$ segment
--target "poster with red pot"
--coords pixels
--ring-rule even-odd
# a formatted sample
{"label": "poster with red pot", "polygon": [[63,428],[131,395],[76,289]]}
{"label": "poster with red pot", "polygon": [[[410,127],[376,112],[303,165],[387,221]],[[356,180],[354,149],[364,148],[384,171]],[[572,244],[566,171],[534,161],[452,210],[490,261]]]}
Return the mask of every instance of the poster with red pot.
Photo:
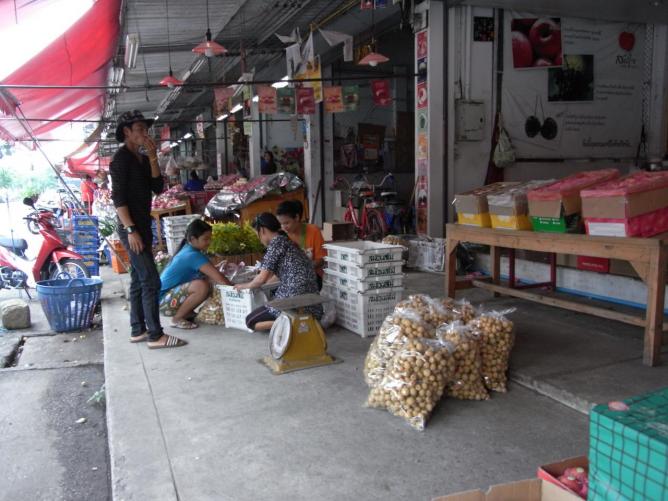
{"label": "poster with red pot", "polygon": [[275,88],[269,85],[264,85],[262,86],[258,86],[256,89],[259,101],[258,104],[258,108],[260,113],[269,114],[273,114],[277,113],[277,93]]}
{"label": "poster with red pot", "polygon": [[427,30],[423,30],[416,34],[416,56],[418,60],[422,58],[427,57],[428,53],[428,45]]}
{"label": "poster with red pot", "polygon": [[511,22],[511,31],[513,66],[516,69],[558,67],[562,65],[562,39],[561,18],[537,17],[514,17]]}
{"label": "poster with red pot", "polygon": [[418,109],[423,109],[428,107],[428,99],[427,82],[419,82],[416,86],[416,103]]}
{"label": "poster with red pot", "polygon": [[[546,68],[542,71],[527,71],[525,67],[515,69],[513,59],[518,51],[509,45],[504,51],[504,69],[503,88],[501,92],[504,126],[510,137],[517,156],[522,158],[579,159],[601,158],[612,159],[631,159],[635,157],[642,126],[642,99],[645,77],[649,69],[645,60],[645,25],[562,17],[559,24],[562,51],[552,62],[560,62],[559,66]],[[514,18],[507,19],[503,27],[505,40],[510,38],[517,18],[523,20],[541,17],[517,13]],[[556,49],[547,44],[547,29],[540,32],[548,47],[542,51],[545,56]]]}
{"label": "poster with red pot", "polygon": [[387,106],[391,104],[392,100],[390,88],[390,84],[388,80],[371,80],[371,88],[373,99],[374,105],[379,106]]}
{"label": "poster with red pot", "polygon": [[297,114],[314,114],[316,110],[315,109],[315,100],[314,89],[309,87],[296,88]]}
{"label": "poster with red pot", "polygon": [[329,87],[324,87],[324,106],[325,112],[332,113],[336,113],[343,112],[344,108],[342,90],[342,86],[333,86]]}

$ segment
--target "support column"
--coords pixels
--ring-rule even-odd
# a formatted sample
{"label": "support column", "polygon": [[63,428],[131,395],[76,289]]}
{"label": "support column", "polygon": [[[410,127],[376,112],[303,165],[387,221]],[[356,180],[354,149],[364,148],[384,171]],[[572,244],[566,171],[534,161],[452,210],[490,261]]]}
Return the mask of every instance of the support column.
{"label": "support column", "polygon": [[318,187],[319,183],[322,178],[321,173],[321,149],[323,145],[321,143],[321,115],[324,113],[322,103],[316,107],[316,113],[312,115],[304,115],[306,132],[304,147],[304,179],[309,209],[310,217],[315,225],[322,225],[322,209],[324,201],[320,197],[316,208],[315,203],[318,196]]}
{"label": "support column", "polygon": [[259,118],[258,103],[252,102],[251,107],[251,118],[253,121],[251,127],[251,135],[248,142],[249,148],[249,175],[253,178],[260,175],[260,161],[262,157],[262,151],[260,141],[260,129]]}

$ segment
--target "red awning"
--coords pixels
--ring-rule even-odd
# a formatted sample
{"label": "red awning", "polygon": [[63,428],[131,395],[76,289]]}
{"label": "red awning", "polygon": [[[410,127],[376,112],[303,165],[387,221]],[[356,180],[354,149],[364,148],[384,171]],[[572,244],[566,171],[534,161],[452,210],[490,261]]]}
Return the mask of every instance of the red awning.
{"label": "red awning", "polygon": [[[2,81],[3,84],[70,85],[98,86],[107,84],[108,65],[114,54],[119,30],[119,12],[121,0],[99,0],[73,26],[26,64]],[[102,114],[105,89],[14,89],[7,89],[19,104],[23,115],[30,119],[30,124],[37,138],[47,135],[56,139],[59,126],[68,125],[64,122],[53,122],[48,120],[98,119]],[[29,139],[28,135],[17,120],[1,120],[0,125],[0,138]]]}

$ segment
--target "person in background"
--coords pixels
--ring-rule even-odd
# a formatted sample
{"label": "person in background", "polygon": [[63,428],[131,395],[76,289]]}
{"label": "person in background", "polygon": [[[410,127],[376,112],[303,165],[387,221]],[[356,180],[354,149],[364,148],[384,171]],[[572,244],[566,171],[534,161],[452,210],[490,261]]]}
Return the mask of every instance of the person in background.
{"label": "person in background", "polygon": [[272,151],[265,151],[261,160],[261,175],[266,175],[273,174],[277,172],[277,168],[274,162],[274,157]]}
{"label": "person in background", "polygon": [[170,326],[181,329],[193,329],[199,326],[192,321],[194,310],[209,297],[210,289],[210,284],[209,280],[215,284],[232,285],[218,269],[216,269],[204,253],[210,245],[212,234],[212,227],[202,220],[196,219],[190,223],[187,228],[185,237],[176,253],[161,275],[160,310],[164,315],[173,317]]}
{"label": "person in background", "polygon": [[[112,191],[111,195],[118,217],[117,233],[130,258],[130,269],[131,282],[129,291],[131,332],[129,341],[134,343],[146,341],[150,349],[170,348],[183,346],[187,344],[184,340],[165,334],[160,322],[159,306],[161,283],[152,252],[151,208],[152,194],[160,194],[164,188],[164,181],[158,164],[156,143],[147,133],[154,120],[144,117],[138,109],[121,114],[115,132],[116,141],[124,144],[115,154],[109,166],[112,180]],[[141,146],[146,154],[140,152]]]}
{"label": "person in background", "polygon": [[[281,229],[281,225],[273,214],[265,212],[258,215],[254,220],[252,224],[262,244],[266,246],[266,251],[259,267],[261,272],[250,282],[236,285],[235,290],[254,289],[259,288],[275,276],[281,282],[275,292],[274,299],[283,299],[309,293],[318,293],[317,279],[311,261],[306,255]],[[270,330],[281,312],[264,304],[251,312],[246,318],[246,323],[249,329],[256,330]],[[323,314],[322,305],[314,305],[304,309],[319,320]]]}
{"label": "person in background", "polygon": [[203,191],[204,189],[205,182],[199,178],[198,173],[195,170],[191,171],[190,180],[186,183],[184,187],[185,191]]}
{"label": "person in background", "polygon": [[302,221],[304,209],[302,204],[299,200],[281,201],[276,210],[276,215],[282,229],[294,243],[304,250],[307,256],[312,260],[314,268],[318,277],[318,282],[319,290],[322,286],[322,278],[324,274],[324,270],[326,251],[323,247],[324,241],[320,229],[315,225],[306,223]]}
{"label": "person in background", "polygon": [[88,214],[91,214],[91,210],[95,197],[95,192],[98,188],[98,185],[93,182],[90,175],[87,174],[81,182],[80,189],[82,201],[85,207]]}

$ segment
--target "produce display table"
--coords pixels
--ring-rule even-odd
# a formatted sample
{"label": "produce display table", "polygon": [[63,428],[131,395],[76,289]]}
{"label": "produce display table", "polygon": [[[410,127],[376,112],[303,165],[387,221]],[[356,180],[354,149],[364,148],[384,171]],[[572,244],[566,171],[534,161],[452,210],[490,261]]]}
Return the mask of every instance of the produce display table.
{"label": "produce display table", "polygon": [[156,223],[157,241],[156,245],[154,246],[156,250],[165,250],[166,248],[161,226],[160,221],[162,217],[179,215],[184,214],[191,214],[191,208],[190,203],[187,199],[183,204],[163,209],[155,209],[151,211],[151,217],[153,217]]}
{"label": "produce display table", "polygon": [[[545,233],[484,228],[454,224],[446,224],[446,292],[448,297],[454,298],[457,286],[456,267],[456,248],[461,241],[491,246],[491,282],[472,280],[472,285],[494,292],[557,307],[610,319],[645,328],[643,361],[645,365],[654,366],[659,364],[663,332],[668,330],[668,324],[663,324],[666,275],[668,264],[668,232],[652,238],[597,237],[580,234]],[[528,292],[522,288],[500,285],[500,251],[504,248],[513,250],[518,249],[556,254],[570,254],[624,260],[630,263],[648,287],[646,316],[636,316],[553,297]],[[553,270],[551,284],[554,288],[556,280]]]}

